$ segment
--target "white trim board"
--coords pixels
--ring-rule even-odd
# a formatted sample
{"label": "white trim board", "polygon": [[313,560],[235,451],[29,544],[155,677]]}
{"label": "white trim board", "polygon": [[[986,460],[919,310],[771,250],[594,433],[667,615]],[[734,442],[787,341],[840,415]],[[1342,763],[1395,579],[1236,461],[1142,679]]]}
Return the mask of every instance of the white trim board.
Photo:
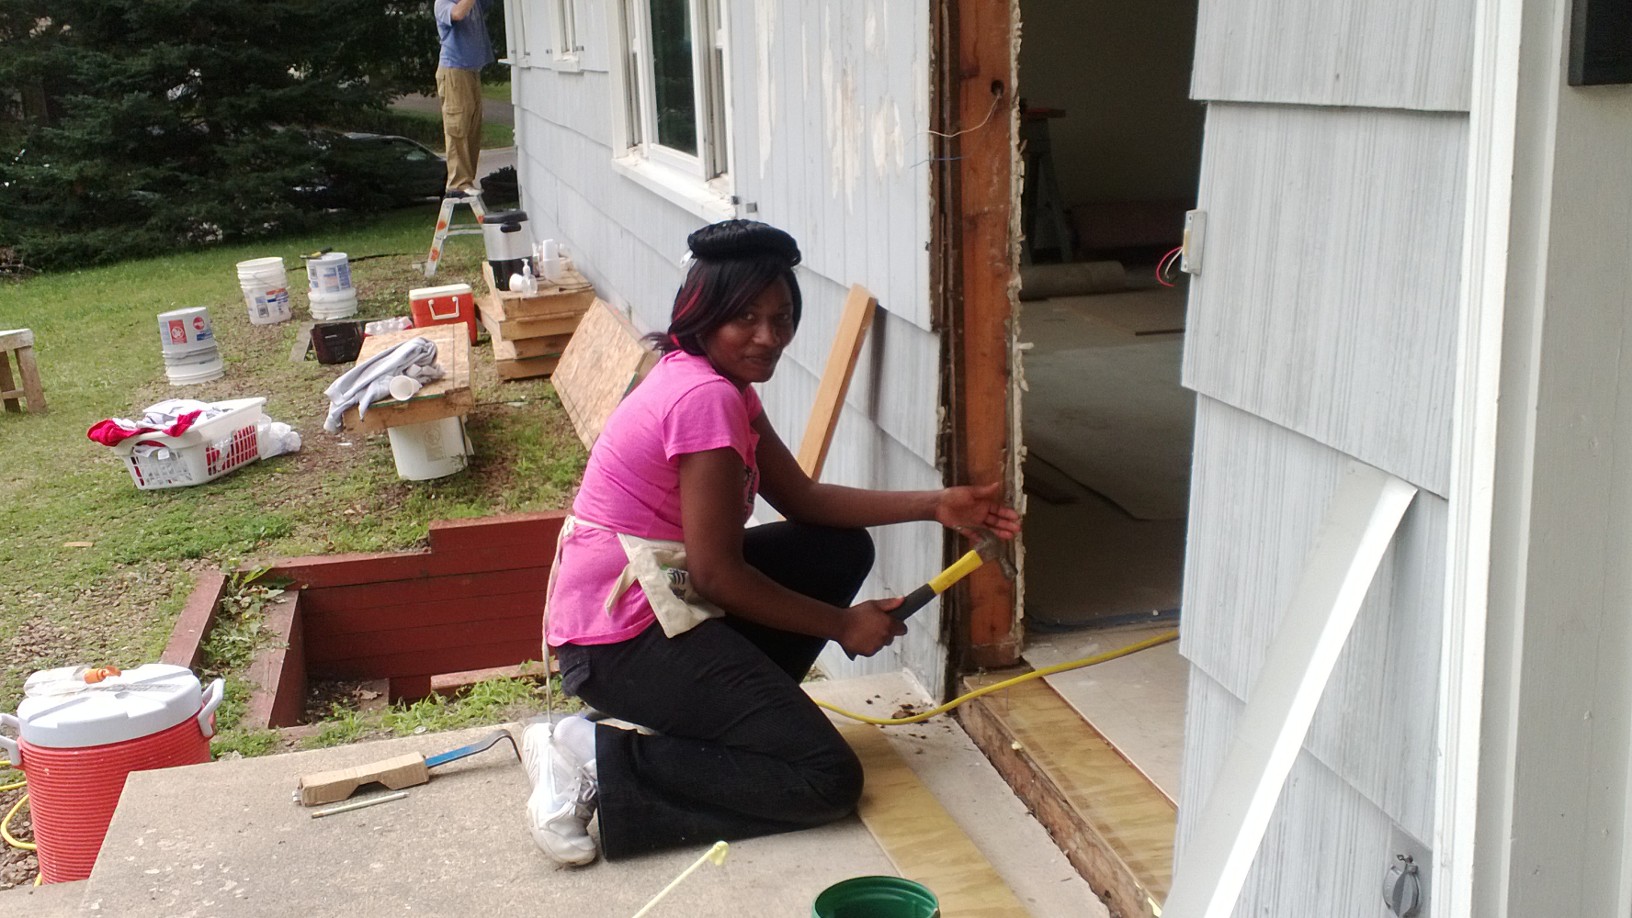
{"label": "white trim board", "polygon": [[1331,501],[1303,575],[1289,603],[1213,788],[1203,806],[1191,841],[1175,867],[1173,887],[1161,910],[1165,918],[1230,918],[1280,793],[1374,576],[1404,514],[1418,491],[1415,485],[1355,461],[1346,470]]}

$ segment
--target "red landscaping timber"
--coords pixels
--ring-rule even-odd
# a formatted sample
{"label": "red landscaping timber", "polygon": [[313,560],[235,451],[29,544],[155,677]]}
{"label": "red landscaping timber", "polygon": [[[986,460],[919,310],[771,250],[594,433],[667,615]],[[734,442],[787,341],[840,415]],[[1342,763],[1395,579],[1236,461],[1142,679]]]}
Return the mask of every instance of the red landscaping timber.
{"label": "red landscaping timber", "polygon": [[264,627],[277,636],[277,643],[258,654],[251,666],[248,677],[254,687],[244,717],[245,722],[260,727],[280,728],[298,724],[303,720],[307,681],[299,590],[288,590],[265,607]]}
{"label": "red landscaping timber", "polygon": [[540,563],[548,564],[553,554],[560,528],[567,515],[566,511],[550,511],[537,513],[512,514],[469,520],[434,521],[429,527],[429,539],[432,550],[436,552],[473,549],[495,549],[543,554]]}
{"label": "red landscaping timber", "polygon": [[309,641],[314,644],[326,644],[338,637],[356,635],[366,637],[425,627],[440,627],[448,630],[453,638],[464,637],[461,633],[479,630],[487,620],[528,616],[542,628],[542,613],[545,591],[541,588],[527,592],[386,606],[373,606],[352,610],[332,607],[321,611],[302,608]]}
{"label": "red landscaping timber", "polygon": [[195,669],[201,661],[201,645],[211,626],[227,587],[227,576],[219,571],[207,571],[200,575],[172,631],[171,637],[161,657],[163,663]]}
{"label": "red landscaping timber", "polygon": [[392,608],[407,603],[494,596],[531,591],[542,592],[547,586],[550,557],[545,557],[540,566],[457,576],[363,584],[322,588],[302,610],[309,620],[322,615],[331,607],[353,613],[372,607]]}
{"label": "red landscaping timber", "polygon": [[542,678],[555,672],[554,666],[547,667],[541,662],[531,661],[522,665],[490,668],[435,676],[431,680],[431,691],[439,694],[450,695],[484,681],[507,678]]}
{"label": "red landscaping timber", "polygon": [[270,571],[271,575],[290,578],[301,588],[322,588],[516,569],[546,564],[553,555],[553,547],[542,557],[518,548],[394,553],[342,556],[316,556],[278,561]]}
{"label": "red landscaping timber", "polygon": [[515,660],[538,656],[541,640],[536,636],[530,640],[516,641],[508,645],[487,645],[422,651],[357,659],[341,664],[324,665],[324,672],[337,678],[348,679],[378,678],[377,672],[390,672],[392,682],[409,677],[424,677],[424,690],[418,694],[397,696],[393,687],[394,697],[418,698],[430,694],[430,678],[448,671],[461,671],[504,666]]}
{"label": "red landscaping timber", "polygon": [[399,701],[415,701],[429,696],[432,692],[432,678],[428,676],[405,676],[388,679],[388,701],[393,704]]}
{"label": "red landscaping timber", "polygon": [[[276,636],[275,644],[259,653],[249,672],[256,688],[248,704],[246,727],[283,727],[300,722],[308,680],[312,676],[387,681],[391,701],[412,700],[471,684],[488,674],[476,671],[498,669],[500,675],[541,674],[543,599],[564,512],[547,512],[432,523],[428,550],[291,558],[273,563],[266,575],[294,581],[286,599],[268,605],[265,627]],[[227,584],[226,574],[203,574],[172,635],[164,661],[194,668]]]}
{"label": "red landscaping timber", "polygon": [[[422,651],[448,650],[523,642],[531,642],[532,655],[511,662],[537,658],[542,649],[542,620],[540,611],[535,610],[529,614],[497,619],[490,615],[481,622],[449,624],[442,623],[377,632],[319,637],[310,635],[307,657],[308,667],[315,672],[326,672],[345,667],[355,660]],[[457,670],[446,667],[422,672],[434,674]],[[391,671],[387,676],[399,674]]]}

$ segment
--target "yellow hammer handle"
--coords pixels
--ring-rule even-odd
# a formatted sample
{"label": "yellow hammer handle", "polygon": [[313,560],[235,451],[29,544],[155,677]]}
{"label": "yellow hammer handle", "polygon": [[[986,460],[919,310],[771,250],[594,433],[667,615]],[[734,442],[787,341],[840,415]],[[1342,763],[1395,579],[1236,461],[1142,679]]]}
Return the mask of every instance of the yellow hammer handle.
{"label": "yellow hammer handle", "polygon": [[983,563],[978,551],[972,550],[966,553],[950,566],[932,578],[927,582],[937,596],[979,567]]}

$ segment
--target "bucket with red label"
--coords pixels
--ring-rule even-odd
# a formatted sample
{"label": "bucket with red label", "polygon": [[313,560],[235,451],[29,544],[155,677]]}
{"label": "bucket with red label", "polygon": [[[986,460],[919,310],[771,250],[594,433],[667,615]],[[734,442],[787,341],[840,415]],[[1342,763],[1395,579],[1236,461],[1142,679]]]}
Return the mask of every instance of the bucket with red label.
{"label": "bucket with red label", "polygon": [[157,318],[163,356],[169,381],[175,385],[198,383],[221,377],[224,373],[224,364],[217,346],[210,317],[205,307],[192,307],[159,314]]}
{"label": "bucket with red label", "polygon": [[17,737],[0,736],[0,751],[25,773],[40,874],[47,884],[89,877],[129,773],[210,761],[209,738],[215,733],[214,714],[224,695],[224,682],[218,678],[205,688],[187,668],[164,664],[147,664],[122,672],[113,668],[68,667],[37,672],[27,680],[17,715],[0,714],[0,727],[16,732]]}

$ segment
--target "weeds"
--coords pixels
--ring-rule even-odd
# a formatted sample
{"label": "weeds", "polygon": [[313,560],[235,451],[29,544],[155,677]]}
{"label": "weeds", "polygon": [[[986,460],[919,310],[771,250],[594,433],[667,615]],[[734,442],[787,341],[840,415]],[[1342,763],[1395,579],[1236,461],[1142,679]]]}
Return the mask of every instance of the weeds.
{"label": "weeds", "polygon": [[[380,711],[355,711],[337,705],[331,706],[331,716],[322,721],[319,731],[302,742],[302,748],[319,748],[350,743],[360,739],[386,735],[403,736],[518,721],[542,712],[545,707],[546,687],[532,676],[492,678],[475,684],[451,697],[435,694],[411,703],[399,703]],[[582,709],[579,700],[563,695],[559,676],[552,676],[551,683],[558,711],[571,712]]]}

